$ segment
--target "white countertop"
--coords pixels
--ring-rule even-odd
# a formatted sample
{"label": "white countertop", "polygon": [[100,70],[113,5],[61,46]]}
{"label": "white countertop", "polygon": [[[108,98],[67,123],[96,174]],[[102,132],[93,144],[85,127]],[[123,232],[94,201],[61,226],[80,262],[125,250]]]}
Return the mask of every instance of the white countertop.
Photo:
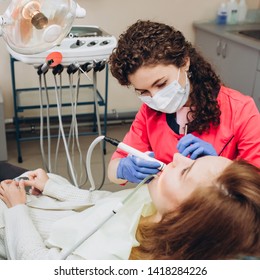
{"label": "white countertop", "polygon": [[238,31],[247,30],[260,30],[260,23],[249,23],[233,25],[218,25],[214,23],[206,22],[195,22],[193,25],[195,29],[198,29],[206,31],[213,34],[221,36],[224,38],[243,44],[260,51],[260,40],[255,39],[238,33]]}

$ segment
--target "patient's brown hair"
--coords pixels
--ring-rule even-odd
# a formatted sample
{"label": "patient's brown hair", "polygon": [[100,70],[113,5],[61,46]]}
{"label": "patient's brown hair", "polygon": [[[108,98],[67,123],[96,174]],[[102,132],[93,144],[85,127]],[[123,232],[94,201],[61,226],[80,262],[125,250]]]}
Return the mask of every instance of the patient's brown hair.
{"label": "patient's brown hair", "polygon": [[141,222],[138,227],[137,236],[140,246],[133,248],[130,257],[132,259],[229,259],[238,258],[247,255],[260,257],[260,169],[253,166],[243,161],[239,160],[234,162],[225,169],[209,188],[200,188],[194,191],[192,195],[173,212],[166,214],[159,223],[153,223]]}

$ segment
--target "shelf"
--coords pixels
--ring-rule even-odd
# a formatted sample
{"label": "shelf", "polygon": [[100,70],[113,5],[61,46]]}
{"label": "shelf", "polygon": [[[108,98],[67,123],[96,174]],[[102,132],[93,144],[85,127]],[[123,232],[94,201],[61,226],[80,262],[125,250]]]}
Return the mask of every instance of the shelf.
{"label": "shelf", "polygon": [[[16,63],[23,63],[10,56],[11,72],[13,97],[14,115],[14,121],[16,133],[16,138],[18,158],[18,162],[22,162],[22,152],[20,143],[26,141],[30,141],[41,138],[38,136],[26,137],[22,136],[21,123],[32,120],[31,114],[23,116],[22,113],[27,113],[32,112],[37,115],[37,111],[37,110],[50,108],[50,119],[57,117],[57,112],[56,110],[57,106],[54,91],[55,93],[56,87],[54,86],[47,86],[42,88],[43,93],[48,93],[49,101],[49,105],[43,104],[41,107],[39,99],[39,94],[40,82],[39,84],[39,88],[35,87],[17,87],[15,74],[16,70],[15,67]],[[76,107],[82,109],[77,113],[77,117],[88,116],[88,120],[92,115],[92,131],[79,132],[79,135],[91,135],[98,134],[95,104],[94,97],[94,91],[98,86],[91,83],[87,84],[79,84],[79,100]],[[107,124],[107,109],[108,87],[108,67],[106,64],[105,71],[104,98],[98,89],[96,90],[98,107],[99,106],[104,108],[103,118],[102,134],[106,136]],[[71,91],[76,89],[75,85],[71,86],[64,83],[61,88],[62,92],[62,110],[65,111],[72,108],[72,102],[70,101],[71,95]],[[68,75],[65,71],[61,75]],[[69,115],[66,111],[64,116]],[[56,135],[52,135],[53,138],[58,136]],[[38,119],[40,119],[40,115],[38,113]],[[37,120],[37,116],[33,117]],[[97,78],[97,73],[95,73],[95,74]],[[24,102],[25,99],[28,102]],[[104,153],[105,151],[105,145],[104,147]]]}

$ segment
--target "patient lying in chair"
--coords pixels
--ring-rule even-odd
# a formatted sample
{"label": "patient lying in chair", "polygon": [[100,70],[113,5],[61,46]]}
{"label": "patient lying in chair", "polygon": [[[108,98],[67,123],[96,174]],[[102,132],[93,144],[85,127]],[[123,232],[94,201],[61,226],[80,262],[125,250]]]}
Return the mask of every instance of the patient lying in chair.
{"label": "patient lying in chair", "polygon": [[[237,258],[245,255],[260,256],[260,170],[242,161],[233,162],[225,158],[207,156],[194,160],[175,154],[173,162],[168,165],[163,172],[147,184],[138,189],[122,208],[69,255],[66,259],[224,259]],[[6,180],[1,182],[0,193],[0,255],[2,259],[61,259],[63,251],[72,247],[108,213],[118,202],[123,200],[132,190],[123,190],[118,192],[96,191],[91,192],[74,187],[65,179],[53,174],[47,174],[42,168],[27,173],[29,180],[24,181]],[[26,195],[25,186],[32,186],[31,195]]]}

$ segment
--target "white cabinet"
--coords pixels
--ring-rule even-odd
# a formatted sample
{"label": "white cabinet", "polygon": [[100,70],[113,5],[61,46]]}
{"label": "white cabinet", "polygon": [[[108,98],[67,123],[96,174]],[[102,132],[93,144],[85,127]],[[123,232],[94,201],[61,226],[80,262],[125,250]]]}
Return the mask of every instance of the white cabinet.
{"label": "white cabinet", "polygon": [[258,71],[256,75],[256,79],[254,89],[253,94],[252,98],[253,97],[260,112],[260,71]]}
{"label": "white cabinet", "polygon": [[257,72],[257,67],[259,54],[259,50],[250,47],[228,39],[224,37],[196,28],[195,29],[195,44],[197,48],[206,59],[210,62],[225,85],[238,90],[247,95],[254,96],[259,102],[260,90],[257,94],[254,90],[256,79],[258,80],[258,90],[259,88],[259,74],[256,78]]}
{"label": "white cabinet", "polygon": [[252,95],[254,99],[259,110],[260,112],[260,55],[259,53],[259,58],[258,63],[257,72],[256,76],[254,89],[253,91],[253,95]]}

